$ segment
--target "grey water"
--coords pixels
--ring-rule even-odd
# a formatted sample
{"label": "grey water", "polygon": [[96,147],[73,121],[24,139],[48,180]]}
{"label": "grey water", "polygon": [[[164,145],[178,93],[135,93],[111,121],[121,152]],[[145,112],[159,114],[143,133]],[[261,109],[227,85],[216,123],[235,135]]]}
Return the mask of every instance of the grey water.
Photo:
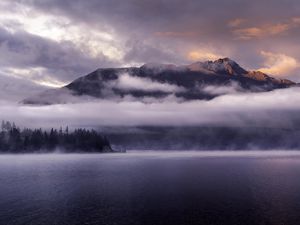
{"label": "grey water", "polygon": [[266,152],[131,152],[124,154],[63,154],[29,155],[0,155],[0,225],[82,225],[86,224],[125,225],[171,225],[192,224],[215,225],[252,225],[256,224],[267,225],[292,225],[299,224],[300,218],[300,152],[272,151]]}

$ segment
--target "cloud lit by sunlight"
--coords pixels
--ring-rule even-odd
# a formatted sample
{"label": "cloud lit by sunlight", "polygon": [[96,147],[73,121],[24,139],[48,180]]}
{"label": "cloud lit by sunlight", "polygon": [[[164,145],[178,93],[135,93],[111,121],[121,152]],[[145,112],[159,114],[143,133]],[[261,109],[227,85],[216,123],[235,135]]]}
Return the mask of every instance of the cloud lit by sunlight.
{"label": "cloud lit by sunlight", "polygon": [[35,35],[58,42],[64,42],[68,41],[80,49],[86,54],[90,55],[92,57],[96,57],[102,54],[114,60],[120,60],[124,54],[117,43],[117,39],[111,30],[103,29],[102,30],[96,29],[91,29],[86,26],[87,25],[75,23],[67,17],[59,15],[44,14],[44,12],[40,12],[31,7],[21,4],[16,5],[15,13],[13,13],[0,10],[0,23],[4,28],[13,33],[20,31],[25,31],[31,34]]}
{"label": "cloud lit by sunlight", "polygon": [[238,29],[234,30],[234,34],[240,39],[247,40],[254,38],[260,38],[275,35],[281,34],[288,30],[290,28],[288,24],[275,24],[277,25],[272,25],[264,27],[253,27]]}
{"label": "cloud lit by sunlight", "polygon": [[210,52],[201,50],[196,50],[188,52],[188,59],[193,61],[202,60],[214,60],[224,57],[221,55]]}
{"label": "cloud lit by sunlight", "polygon": [[[290,30],[296,28],[298,28],[300,24],[300,18],[296,17],[294,17],[285,22],[280,23],[268,24],[247,27],[234,29],[233,32],[235,36],[239,39],[244,40],[248,40],[256,38],[261,38],[279,35],[285,34]],[[242,23],[238,20],[234,20],[229,22],[229,26],[233,27],[234,28],[240,25]]]}
{"label": "cloud lit by sunlight", "polygon": [[300,66],[296,59],[290,56],[288,56],[284,54],[277,54],[275,53],[262,51],[261,54],[266,60],[264,66],[265,64],[265,67],[258,69],[262,72],[269,74],[280,76],[288,76]]}
{"label": "cloud lit by sunlight", "polygon": [[60,81],[49,75],[45,74],[46,73],[45,68],[39,67],[34,67],[32,68],[21,69],[19,68],[9,68],[5,70],[7,74],[8,74],[12,77],[18,78],[21,79],[25,79],[39,85],[45,86],[49,88],[55,88],[64,86],[66,83]]}

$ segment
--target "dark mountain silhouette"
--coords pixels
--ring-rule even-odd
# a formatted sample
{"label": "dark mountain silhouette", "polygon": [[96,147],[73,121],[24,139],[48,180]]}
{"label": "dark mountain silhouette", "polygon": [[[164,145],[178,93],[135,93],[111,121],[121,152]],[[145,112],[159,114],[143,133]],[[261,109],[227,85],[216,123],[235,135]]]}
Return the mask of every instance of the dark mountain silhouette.
{"label": "dark mountain silhouette", "polygon": [[225,58],[214,61],[196,62],[190,65],[178,66],[171,64],[146,64],[140,67],[116,68],[105,68],[99,69],[85,76],[79,78],[67,85],[59,89],[49,90],[38,95],[27,98],[21,103],[30,104],[47,104],[66,103],[75,101],[75,96],[80,96],[86,98],[92,97],[105,99],[120,98],[127,96],[142,98],[146,97],[161,98],[171,95],[187,100],[202,99],[209,100],[220,95],[227,94],[233,92],[263,92],[283,88],[288,88],[297,85],[296,83],[286,79],[278,79],[258,71],[247,71],[234,61],[228,58]]}

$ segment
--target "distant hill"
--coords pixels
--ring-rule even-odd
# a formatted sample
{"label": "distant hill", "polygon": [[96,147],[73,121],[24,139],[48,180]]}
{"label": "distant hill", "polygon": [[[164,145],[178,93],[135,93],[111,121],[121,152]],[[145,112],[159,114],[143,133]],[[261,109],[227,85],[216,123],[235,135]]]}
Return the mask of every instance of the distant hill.
{"label": "distant hill", "polygon": [[113,147],[117,149],[122,148],[128,150],[212,150],[300,150],[300,130],[294,127],[288,128],[273,127],[261,126],[262,127],[254,126],[181,126],[165,126],[167,127],[159,126],[139,126],[137,127],[101,127],[101,131],[105,133],[109,139]]}
{"label": "distant hill", "polygon": [[62,88],[49,90],[22,100],[23,104],[58,104],[78,101],[78,97],[82,100],[88,100],[89,98],[116,99],[129,96],[141,100],[146,97],[157,99],[166,97],[172,95],[185,101],[199,99],[209,100],[221,95],[239,92],[263,92],[283,88],[287,88],[298,85],[294,82],[286,79],[280,79],[272,77],[259,71],[247,71],[234,61],[228,58],[223,58],[215,61],[197,62],[189,65],[179,66],[171,64],[146,64],[140,67],[116,68],[105,68],[99,69],[87,75],[77,79]]}

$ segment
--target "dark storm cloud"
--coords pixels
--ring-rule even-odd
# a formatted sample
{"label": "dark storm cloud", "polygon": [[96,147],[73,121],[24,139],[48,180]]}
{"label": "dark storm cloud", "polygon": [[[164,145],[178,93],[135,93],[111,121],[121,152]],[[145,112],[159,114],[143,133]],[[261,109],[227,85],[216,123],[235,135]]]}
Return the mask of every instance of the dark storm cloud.
{"label": "dark storm cloud", "polygon": [[37,67],[41,67],[46,69],[45,74],[36,75],[32,78],[43,79],[43,76],[48,75],[61,81],[69,81],[85,73],[90,72],[91,68],[96,68],[100,65],[108,65],[111,63],[103,56],[102,58],[94,59],[82,53],[70,42],[58,43],[49,39],[43,38],[23,31],[12,33],[0,27],[0,65],[3,69],[5,67],[14,68],[29,69]]}

